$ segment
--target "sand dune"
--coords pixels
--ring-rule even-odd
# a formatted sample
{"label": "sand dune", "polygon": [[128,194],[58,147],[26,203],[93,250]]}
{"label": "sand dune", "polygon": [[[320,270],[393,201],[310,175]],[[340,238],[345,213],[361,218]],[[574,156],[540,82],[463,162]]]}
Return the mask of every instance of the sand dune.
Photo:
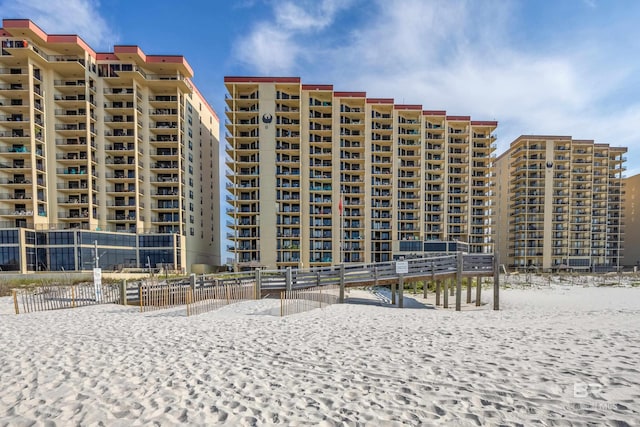
{"label": "sand dune", "polygon": [[553,287],[502,292],[502,311],[485,310],[461,312],[438,309],[398,309],[375,303],[375,297],[364,291],[351,291],[351,297],[373,303],[336,305],[283,318],[266,315],[279,302],[267,300],[237,304],[214,312],[187,318],[177,311],[139,313],[135,308],[109,305],[14,316],[10,299],[0,298],[0,379],[0,425],[26,425],[51,422],[60,425],[191,425],[341,425],[453,424],[458,425],[574,425],[637,425],[640,419],[640,288]]}

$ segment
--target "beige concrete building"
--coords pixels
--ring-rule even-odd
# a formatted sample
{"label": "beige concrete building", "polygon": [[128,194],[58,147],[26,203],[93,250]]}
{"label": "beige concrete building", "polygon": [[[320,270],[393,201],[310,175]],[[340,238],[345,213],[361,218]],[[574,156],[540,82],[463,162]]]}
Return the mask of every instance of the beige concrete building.
{"label": "beige concrete building", "polygon": [[640,173],[624,180],[625,195],[624,202],[624,209],[625,229],[624,238],[625,244],[623,265],[626,267],[640,267]]}
{"label": "beige concrete building", "polygon": [[545,271],[569,268],[575,270],[611,270],[621,266],[624,236],[623,205],[623,177],[626,148],[611,147],[607,144],[596,144],[592,141],[575,140],[568,136],[537,136],[526,135],[518,138],[511,143],[509,150],[497,158],[496,165],[499,186],[497,207],[498,225],[497,236],[499,261],[509,268],[533,268]]}
{"label": "beige concrete building", "polygon": [[239,268],[263,266],[273,268],[321,266],[340,263],[379,262],[392,260],[394,256],[420,254],[438,241],[459,241],[468,243],[470,252],[484,253],[493,252],[493,162],[495,121],[473,121],[467,116],[450,116],[444,111],[426,111],[419,105],[398,105],[391,99],[368,99],[365,92],[338,92],[330,85],[305,85],[298,78],[226,77],[225,84],[228,92],[226,117],[228,167],[229,239],[235,243],[229,248]]}
{"label": "beige concrete building", "polygon": [[[184,57],[147,55],[137,46],[116,46],[112,53],[97,53],[77,35],[48,35],[29,20],[4,20],[0,34],[3,42],[0,61],[0,224],[2,229],[26,229],[51,232],[55,230],[88,230],[98,233],[118,233],[173,236],[170,253],[163,249],[163,255],[129,253],[116,264],[133,265],[166,263],[177,269],[189,270],[195,264],[220,265],[219,200],[218,180],[219,122],[215,113],[190,80],[194,73]],[[19,256],[22,269],[33,267],[32,249],[21,244]],[[35,264],[49,269],[51,254],[36,256]],[[0,264],[5,264],[14,254],[4,254]],[[155,245],[138,241],[134,246]]]}

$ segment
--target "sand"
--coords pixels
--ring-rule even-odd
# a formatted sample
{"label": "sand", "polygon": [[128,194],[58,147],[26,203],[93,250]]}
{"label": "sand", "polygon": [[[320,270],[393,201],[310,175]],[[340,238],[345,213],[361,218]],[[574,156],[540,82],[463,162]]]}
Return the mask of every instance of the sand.
{"label": "sand", "polygon": [[[640,288],[605,288],[556,285],[502,291],[502,310],[496,313],[486,304],[482,309],[459,312],[432,308],[418,296],[411,305],[424,308],[399,310],[378,302],[369,291],[351,291],[350,297],[361,304],[336,305],[282,318],[267,315],[279,302],[270,300],[241,303],[213,312],[187,318],[177,309],[140,314],[134,307],[107,305],[15,316],[10,298],[0,298],[0,425],[104,425],[111,426],[188,424],[193,425],[412,425],[639,425],[640,412]],[[482,298],[491,300],[488,289]]]}

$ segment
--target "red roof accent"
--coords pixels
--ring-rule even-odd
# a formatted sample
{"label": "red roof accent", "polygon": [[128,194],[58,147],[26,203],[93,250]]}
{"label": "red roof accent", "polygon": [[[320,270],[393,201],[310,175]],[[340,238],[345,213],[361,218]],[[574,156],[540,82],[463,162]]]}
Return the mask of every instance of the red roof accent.
{"label": "red roof accent", "polygon": [[118,60],[117,56],[113,53],[97,53],[96,58],[98,60]]}
{"label": "red roof accent", "polygon": [[495,121],[471,121],[471,125],[484,126],[497,126],[499,122]]}
{"label": "red roof accent", "polygon": [[446,119],[452,121],[470,121],[470,116],[446,116]]}
{"label": "red roof accent", "polygon": [[117,53],[126,54],[134,54],[139,56],[144,59],[146,59],[144,54],[140,48],[136,45],[116,45],[118,46],[114,46],[114,53],[119,54]]}
{"label": "red roof accent", "polygon": [[396,104],[395,106],[394,104],[394,109],[403,110],[422,110],[422,105],[416,104]]}
{"label": "red roof accent", "polygon": [[423,110],[422,113],[423,115],[428,116],[446,116],[446,111],[444,110]]}
{"label": "red roof accent", "polygon": [[225,76],[223,81],[226,83],[300,83],[301,80],[300,77],[263,77]]}
{"label": "red roof accent", "polygon": [[29,19],[3,19],[3,26],[5,30],[9,28],[26,28],[34,32],[39,37],[44,41],[47,41],[47,34],[39,27]]}
{"label": "red roof accent", "polygon": [[372,104],[392,104],[394,103],[394,99],[392,98],[368,98],[366,101],[367,103]]}
{"label": "red roof accent", "polygon": [[334,92],[334,96],[337,97],[348,97],[361,98],[365,98],[366,96],[366,92]]}
{"label": "red roof accent", "polygon": [[333,85],[327,84],[320,85],[308,84],[303,84],[302,86],[302,90],[318,90],[329,91],[333,91]]}
{"label": "red roof accent", "polygon": [[114,46],[114,53],[105,53],[97,54],[80,36],[76,35],[55,34],[49,35],[29,19],[3,19],[3,32],[7,32],[2,36],[11,35],[11,29],[19,29],[31,31],[36,37],[40,38],[42,43],[68,43],[75,44],[97,59],[108,60],[120,60],[117,54],[134,54],[141,58],[142,61],[148,63],[167,63],[182,64],[188,71],[193,76],[193,71],[184,56],[176,55],[145,55],[143,51],[136,45],[124,45]]}

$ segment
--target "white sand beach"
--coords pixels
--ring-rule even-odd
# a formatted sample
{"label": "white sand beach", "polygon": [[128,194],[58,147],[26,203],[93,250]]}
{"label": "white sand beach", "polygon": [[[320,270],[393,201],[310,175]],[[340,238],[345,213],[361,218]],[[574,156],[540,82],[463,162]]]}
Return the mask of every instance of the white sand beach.
{"label": "white sand beach", "polygon": [[[215,425],[401,425],[588,425],[631,426],[640,424],[640,288],[596,287],[556,285],[532,289],[511,289],[501,292],[501,311],[493,311],[488,304],[480,310],[460,311],[425,308],[421,297],[409,302],[413,308],[398,309],[380,305],[354,304],[335,305],[283,318],[263,314],[279,302],[266,300],[236,304],[217,311],[187,318],[175,310],[141,313],[134,307],[106,305],[15,316],[10,298],[0,298],[0,426],[43,425]],[[374,301],[368,291],[350,291],[351,298]],[[489,303],[490,290],[482,296]]]}

